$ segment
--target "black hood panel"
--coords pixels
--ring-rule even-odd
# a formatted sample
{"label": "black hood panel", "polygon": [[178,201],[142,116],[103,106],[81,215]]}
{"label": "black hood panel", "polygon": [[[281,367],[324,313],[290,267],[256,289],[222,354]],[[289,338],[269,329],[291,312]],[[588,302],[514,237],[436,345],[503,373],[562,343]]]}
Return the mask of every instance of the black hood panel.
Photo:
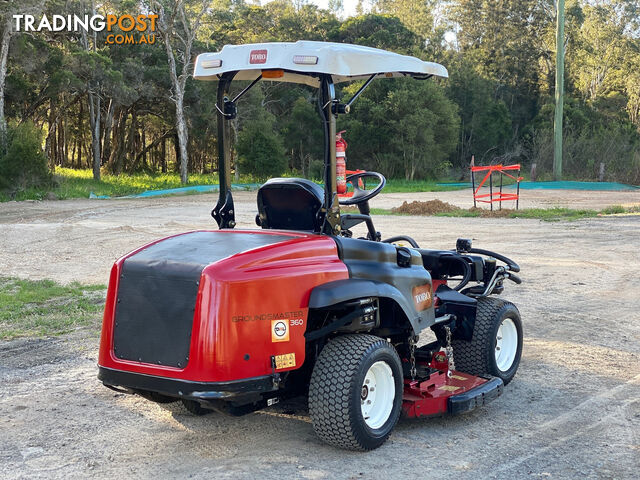
{"label": "black hood panel", "polygon": [[174,367],[184,368],[188,362],[192,328],[201,272],[208,265],[241,252],[296,238],[291,236],[256,233],[193,232],[163,240],[125,259],[121,270],[115,315],[114,336],[114,355],[121,359]]}

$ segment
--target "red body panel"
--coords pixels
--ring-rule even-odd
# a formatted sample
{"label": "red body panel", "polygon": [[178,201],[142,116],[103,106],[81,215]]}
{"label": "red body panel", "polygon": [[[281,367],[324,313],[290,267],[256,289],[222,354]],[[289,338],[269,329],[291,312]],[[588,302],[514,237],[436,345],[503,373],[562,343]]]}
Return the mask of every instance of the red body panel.
{"label": "red body panel", "polygon": [[[120,270],[126,258],[157,242],[149,244],[118,260],[112,268],[104,316],[98,365],[108,368],[151,375],[203,382],[214,382],[244,379],[273,373],[270,356],[295,353],[295,366],[276,370],[285,371],[301,367],[305,357],[305,333],[307,321],[309,294],[314,287],[335,280],[349,278],[347,268],[338,256],[335,242],[327,236],[274,231],[219,230],[229,235],[232,243],[234,235],[250,235],[254,233],[296,236],[290,240],[272,244],[237,254],[209,265],[202,271],[194,315],[189,360],[183,369],[119,359],[113,354],[113,327]],[[274,337],[272,320],[287,321],[287,339]]]}

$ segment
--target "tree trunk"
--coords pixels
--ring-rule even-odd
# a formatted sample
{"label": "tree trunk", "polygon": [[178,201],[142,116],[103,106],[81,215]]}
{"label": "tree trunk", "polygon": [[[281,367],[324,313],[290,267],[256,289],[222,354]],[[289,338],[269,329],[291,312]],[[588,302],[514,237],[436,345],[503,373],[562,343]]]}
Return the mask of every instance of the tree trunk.
{"label": "tree trunk", "polygon": [[176,164],[176,167],[174,171],[179,171],[179,163],[180,156],[179,139],[177,133],[174,136],[174,152]]}
{"label": "tree trunk", "polygon": [[[76,138],[74,142],[74,149],[71,157],[72,165],[75,161],[75,168],[81,168],[81,152],[82,148],[83,116],[84,114],[83,103],[81,100],[79,103],[77,123],[77,134]],[[75,157],[75,153],[77,150],[77,157]]]}
{"label": "tree trunk", "polygon": [[116,129],[114,130],[113,141],[115,145],[112,163],[112,169],[117,176],[123,171],[123,159],[125,147],[125,141],[126,123],[128,112],[126,108],[120,108],[119,110],[118,121],[116,125]]}
{"label": "tree trunk", "polygon": [[54,118],[54,104],[53,100],[50,100],[49,112],[48,117],[48,134],[46,138],[45,145],[45,152],[47,156],[50,170],[53,172],[55,169],[55,144],[56,124]]}
{"label": "tree trunk", "polygon": [[161,165],[161,172],[163,173],[167,173],[167,163],[166,154],[167,156],[166,147],[166,138],[163,138],[161,145],[161,159],[160,157]]}
{"label": "tree trunk", "polygon": [[[158,13],[158,28],[163,39],[166,51],[172,88],[172,99],[176,106],[176,125],[181,180],[183,184],[188,182],[188,133],[183,105],[185,88],[187,79],[191,74],[193,67],[191,53],[193,42],[198,32],[201,20],[211,3],[211,0],[203,0],[200,11],[191,25],[187,18],[184,5],[179,2],[175,2],[175,10],[169,19],[171,23],[167,24],[164,8],[160,2],[151,3]],[[178,76],[175,56],[172,44],[172,38],[176,38],[178,43],[182,43],[182,51],[178,50],[178,56],[181,61],[181,71]],[[178,18],[183,30],[183,35],[178,35],[174,21]]]}
{"label": "tree trunk", "polygon": [[11,16],[7,15],[7,19],[5,23],[1,39],[0,48],[0,154],[5,154],[7,147],[7,124],[4,112],[5,100],[5,86],[9,49],[12,33]]}
{"label": "tree trunk", "polygon": [[[138,163],[142,158],[144,167],[146,167],[146,163],[147,153],[153,149],[159,144],[162,143],[164,151],[164,143],[166,139],[171,137],[172,133],[167,132],[161,136],[156,138],[153,142],[145,146],[141,152],[137,154],[134,160],[132,169],[136,169]],[[164,174],[166,171],[166,165],[164,168]],[[144,129],[143,131],[143,140],[144,138]]]}
{"label": "tree trunk", "polygon": [[57,125],[57,131],[58,135],[57,142],[57,164],[61,166],[65,167],[64,158],[63,151],[64,153],[64,128],[62,118],[58,118]]}
{"label": "tree trunk", "polygon": [[184,86],[178,77],[176,67],[176,62],[168,32],[163,31],[163,37],[168,57],[170,75],[173,88],[173,100],[175,105],[176,123],[176,137],[177,143],[176,147],[177,163],[179,160],[181,181],[185,185],[188,180],[188,158],[187,154],[188,132],[185,119],[183,106],[184,96]]}
{"label": "tree trunk", "polygon": [[183,91],[176,92],[175,98],[176,110],[176,126],[179,150],[180,168],[180,172],[181,182],[185,185],[188,181],[188,158],[187,154],[188,136],[188,132],[183,107]]}
{"label": "tree trunk", "polygon": [[100,180],[101,154],[100,136],[101,114],[101,101],[99,95],[95,94],[90,91],[88,96],[90,111],[91,142],[92,146],[92,167],[94,180]]}
{"label": "tree trunk", "polygon": [[142,165],[143,169],[147,169],[148,168],[147,161],[147,151],[148,151],[146,143],[146,138],[144,126],[141,130],[141,145],[143,149],[142,152]]}
{"label": "tree trunk", "polygon": [[104,133],[102,139],[102,159],[101,163],[105,165],[108,164],[111,154],[111,137],[113,126],[113,122],[115,106],[115,102],[111,99],[110,99],[104,124]]}
{"label": "tree trunk", "polygon": [[[134,108],[131,115],[131,122],[129,127],[129,131],[127,139],[125,153],[130,153],[132,157],[135,150],[135,139],[137,132],[137,110]],[[125,171],[130,171],[133,166],[133,162],[124,166]],[[126,160],[126,155],[124,157]]]}
{"label": "tree trunk", "polygon": [[[92,159],[91,164],[94,180],[100,180],[101,154],[101,111],[100,82],[89,80],[87,83],[87,91],[89,107],[89,119],[91,134],[91,154],[88,158]],[[90,48],[87,32],[83,32],[82,37],[85,50],[97,52],[97,32],[93,31],[92,45]],[[95,4],[92,0],[91,5],[91,14],[95,16]]]}

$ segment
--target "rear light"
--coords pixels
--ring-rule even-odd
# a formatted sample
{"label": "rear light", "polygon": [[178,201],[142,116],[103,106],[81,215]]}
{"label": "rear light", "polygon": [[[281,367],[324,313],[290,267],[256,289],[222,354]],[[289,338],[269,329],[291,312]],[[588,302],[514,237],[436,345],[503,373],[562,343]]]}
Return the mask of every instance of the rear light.
{"label": "rear light", "polygon": [[316,65],[318,61],[318,57],[316,56],[297,55],[293,57],[293,63],[297,64],[310,65]]}
{"label": "rear light", "polygon": [[217,68],[221,66],[222,64],[222,60],[220,59],[216,59],[212,60],[203,60],[201,63],[201,67],[204,68]]}
{"label": "rear light", "polygon": [[262,70],[262,78],[269,79],[277,78],[281,78],[285,75],[283,70]]}

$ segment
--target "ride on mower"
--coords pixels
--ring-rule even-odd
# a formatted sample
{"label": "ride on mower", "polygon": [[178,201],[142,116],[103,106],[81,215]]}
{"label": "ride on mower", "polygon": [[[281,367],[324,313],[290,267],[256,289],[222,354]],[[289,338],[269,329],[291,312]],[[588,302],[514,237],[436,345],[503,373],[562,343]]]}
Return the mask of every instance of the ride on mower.
{"label": "ride on mower", "polygon": [[[523,344],[520,314],[513,304],[498,298],[507,279],[519,283],[517,264],[505,256],[473,247],[470,240],[458,239],[454,250],[423,249],[406,234],[384,239],[374,226],[368,202],[385,186],[385,178],[377,172],[360,172],[345,178],[354,188],[352,197],[338,198],[336,180],[336,118],[347,113],[362,91],[377,77],[412,77],[421,82],[433,76],[447,77],[447,70],[441,65],[373,48],[343,44],[303,41],[226,46],[220,52],[200,54],[195,63],[194,78],[217,81],[218,137],[220,193],[212,215],[220,229],[188,232],[152,242],[118,259],[111,270],[99,354],[99,379],[110,388],[140,395],[155,402],[182,401],[188,410],[198,415],[213,410],[240,416],[291,397],[308,395],[309,414],[318,437],[331,445],[354,450],[371,450],[385,442],[401,415],[419,417],[467,412],[499,396],[518,368]],[[236,117],[239,99],[259,81],[294,82],[317,88],[318,108],[324,130],[324,187],[303,178],[273,178],[258,189],[256,222],[261,229],[237,230],[231,184],[229,121]],[[346,102],[336,98],[335,83],[364,79],[363,86]],[[418,336],[429,329],[435,334],[434,342],[418,347]],[[233,79],[251,82],[232,98],[230,87]],[[366,238],[353,238],[353,227],[366,225]],[[358,213],[341,213],[340,205],[356,205]]]}

